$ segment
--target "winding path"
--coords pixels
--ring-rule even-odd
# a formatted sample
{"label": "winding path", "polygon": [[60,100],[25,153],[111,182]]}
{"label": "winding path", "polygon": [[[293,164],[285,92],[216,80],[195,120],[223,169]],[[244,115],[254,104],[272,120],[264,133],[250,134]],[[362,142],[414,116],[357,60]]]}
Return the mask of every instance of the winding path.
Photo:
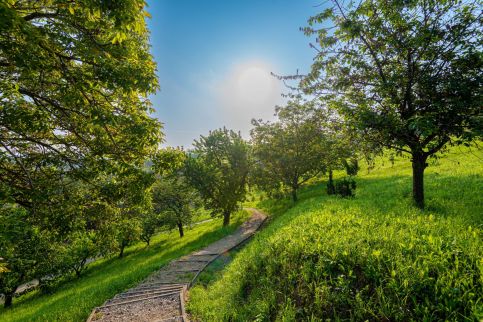
{"label": "winding path", "polygon": [[222,254],[237,246],[252,236],[260,227],[267,216],[255,209],[250,209],[252,216],[233,233],[215,242],[201,250],[197,251],[173,261],[151,275],[137,286],[122,293],[107,301],[101,306],[94,309],[89,317],[87,322],[100,321],[106,322],[123,321],[156,322],[167,321],[188,321],[185,313],[184,306],[186,292],[191,286],[198,276],[208,265]]}

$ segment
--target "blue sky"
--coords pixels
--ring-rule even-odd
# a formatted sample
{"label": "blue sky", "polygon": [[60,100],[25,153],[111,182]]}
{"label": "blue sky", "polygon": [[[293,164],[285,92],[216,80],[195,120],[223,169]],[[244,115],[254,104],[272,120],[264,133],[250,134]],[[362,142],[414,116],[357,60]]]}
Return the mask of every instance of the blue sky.
{"label": "blue sky", "polygon": [[154,115],[164,123],[166,145],[190,147],[193,140],[213,129],[225,126],[232,129],[241,131],[244,136],[248,137],[251,118],[272,119],[275,105],[284,103],[280,95],[285,89],[279,81],[269,75],[270,71],[282,75],[294,74],[297,70],[304,72],[308,70],[316,52],[308,46],[310,41],[298,28],[305,26],[308,18],[319,11],[318,2],[306,0],[216,0],[148,0],[148,11],[153,17],[147,21],[151,34],[152,52],[157,63],[161,90],[151,98],[156,111]]}

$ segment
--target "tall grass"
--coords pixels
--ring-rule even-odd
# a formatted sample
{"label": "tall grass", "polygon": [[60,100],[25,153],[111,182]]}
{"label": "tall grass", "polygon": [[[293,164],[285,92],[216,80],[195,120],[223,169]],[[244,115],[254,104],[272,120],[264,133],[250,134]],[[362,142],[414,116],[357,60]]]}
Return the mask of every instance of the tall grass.
{"label": "tall grass", "polygon": [[78,279],[74,279],[62,284],[50,294],[43,294],[37,291],[15,299],[13,307],[6,309],[0,309],[0,321],[85,321],[93,308],[101,304],[118,293],[137,284],[151,273],[167,263],[171,260],[201,248],[231,233],[243,222],[248,218],[249,214],[245,210],[234,214],[232,224],[226,228],[222,227],[221,218],[195,226],[192,230],[187,230],[184,238],[179,238],[177,231],[162,233],[154,237],[149,248],[141,242],[127,249],[124,258],[111,258],[99,260],[91,264],[83,276]]}
{"label": "tall grass", "polygon": [[454,147],[446,157],[432,162],[426,173],[426,210],[421,211],[411,205],[411,167],[408,159],[398,158],[393,165],[385,158],[379,159],[374,170],[369,173],[363,168],[357,179],[356,198],[348,199],[325,195],[325,183],[312,185],[303,191],[299,202],[294,205],[288,200],[258,200],[258,206],[276,214],[269,226],[235,257],[221,277],[207,287],[199,286],[193,288],[190,295],[189,310],[194,317],[203,321],[215,321],[278,320],[282,321],[319,320],[393,320],[397,321],[478,320],[483,319],[483,203],[482,198],[483,152]]}

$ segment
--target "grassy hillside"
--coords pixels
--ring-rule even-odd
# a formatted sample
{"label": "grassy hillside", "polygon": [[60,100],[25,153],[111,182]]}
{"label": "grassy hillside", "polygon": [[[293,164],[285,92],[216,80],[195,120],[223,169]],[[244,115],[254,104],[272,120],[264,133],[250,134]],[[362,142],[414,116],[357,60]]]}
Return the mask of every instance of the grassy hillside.
{"label": "grassy hillside", "polygon": [[180,239],[176,230],[169,233],[162,233],[154,237],[150,246],[146,248],[144,243],[139,243],[127,249],[124,258],[101,259],[92,264],[81,278],[72,280],[62,284],[56,289],[52,290],[53,294],[43,294],[37,291],[28,294],[15,299],[13,307],[6,309],[0,308],[0,321],[85,321],[93,308],[100,305],[108,299],[120,292],[135,285],[151,273],[167,263],[171,260],[203,247],[219,239],[232,232],[248,218],[249,214],[245,211],[241,211],[233,215],[232,223],[229,227],[223,228],[221,218],[197,225],[192,229],[186,231],[184,237]]}
{"label": "grassy hillside", "polygon": [[432,162],[426,173],[426,211],[421,211],[411,205],[411,168],[409,160],[404,158],[396,159],[393,166],[386,158],[380,158],[370,174],[363,168],[356,180],[358,185],[354,200],[325,195],[325,184],[315,184],[303,190],[299,203],[294,205],[288,200],[279,201],[269,200],[258,202],[258,206],[275,215],[269,225],[244,249],[239,252],[221,275],[207,287],[199,285],[191,290],[189,308],[194,317],[204,321],[285,320],[390,320],[401,321],[418,320],[479,320],[483,318],[483,201],[481,195],[483,188],[483,151],[456,147],[443,158]]}

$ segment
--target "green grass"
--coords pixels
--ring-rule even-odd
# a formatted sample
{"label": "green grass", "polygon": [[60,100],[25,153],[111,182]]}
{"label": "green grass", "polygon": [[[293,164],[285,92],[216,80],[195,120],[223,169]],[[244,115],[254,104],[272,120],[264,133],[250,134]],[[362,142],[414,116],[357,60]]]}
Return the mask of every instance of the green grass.
{"label": "green grass", "polygon": [[211,281],[193,288],[190,292],[189,310],[194,317],[203,321],[216,321],[277,320],[281,321],[322,320],[384,320],[388,321],[479,320],[483,318],[483,202],[481,195],[483,188],[483,152],[462,148],[452,148],[445,158],[430,162],[425,178],[427,208],[423,212],[411,205],[411,168],[408,158],[397,158],[393,166],[384,158],[379,158],[375,170],[362,169],[356,180],[358,185],[355,199],[346,199],[325,195],[325,183],[311,185],[301,190],[300,201],[294,204],[289,200],[257,199],[251,203],[274,215],[267,228],[238,253],[222,274],[213,275]]}
{"label": "green grass", "polygon": [[245,211],[241,211],[233,215],[232,224],[225,228],[220,227],[223,222],[219,219],[198,225],[187,231],[183,238],[179,238],[177,231],[173,231],[169,233],[162,233],[154,237],[151,245],[147,249],[143,243],[139,243],[128,248],[123,259],[113,258],[102,259],[92,263],[80,279],[74,279],[62,284],[51,294],[41,294],[38,290],[15,299],[12,307],[8,309],[0,309],[0,321],[85,321],[93,308],[100,305],[108,299],[128,288],[132,287],[165,264],[174,259],[203,247],[231,233],[243,222],[248,218],[249,214]]}
{"label": "green grass", "polygon": [[224,253],[206,267],[196,280],[196,284],[201,286],[206,287],[215,281],[222,277],[223,271],[228,264],[232,261],[240,250],[246,245],[247,241]]}

